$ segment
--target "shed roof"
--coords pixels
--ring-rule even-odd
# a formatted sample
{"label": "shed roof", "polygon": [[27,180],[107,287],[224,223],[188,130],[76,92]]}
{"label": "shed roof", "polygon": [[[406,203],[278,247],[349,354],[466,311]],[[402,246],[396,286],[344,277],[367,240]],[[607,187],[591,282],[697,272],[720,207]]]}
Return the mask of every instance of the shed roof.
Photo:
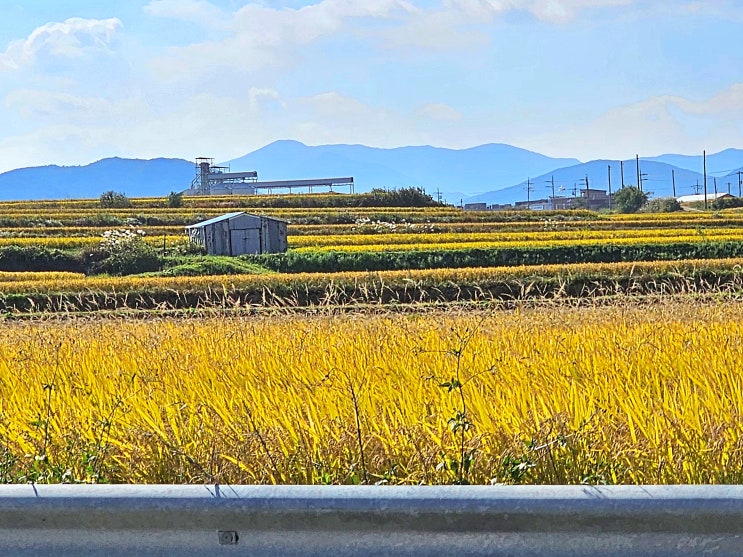
{"label": "shed roof", "polygon": [[267,219],[282,222],[287,222],[287,221],[268,216],[262,215],[256,215],[248,214],[243,211],[229,213],[203,221],[190,225],[186,226],[186,228],[198,228],[214,224],[220,222],[228,220],[242,215],[246,215],[251,216],[256,218]]}

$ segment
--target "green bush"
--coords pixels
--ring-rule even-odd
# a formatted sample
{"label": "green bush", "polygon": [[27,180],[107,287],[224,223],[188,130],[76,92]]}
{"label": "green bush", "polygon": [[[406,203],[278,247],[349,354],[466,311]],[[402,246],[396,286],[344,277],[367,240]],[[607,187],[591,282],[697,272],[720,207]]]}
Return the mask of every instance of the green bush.
{"label": "green bush", "polygon": [[664,198],[656,198],[649,200],[643,207],[641,211],[651,213],[666,213],[682,211],[683,209],[675,197],[666,197]]}
{"label": "green bush", "polygon": [[0,271],[26,272],[33,271],[58,271],[81,272],[85,270],[82,258],[78,253],[38,246],[11,246],[0,247]]}
{"label": "green bush", "polygon": [[633,213],[638,211],[648,200],[648,194],[642,191],[638,188],[634,186],[628,186],[618,190],[614,195],[614,206],[617,211],[621,213]]}
{"label": "green bush", "polygon": [[404,251],[394,252],[289,252],[278,254],[246,255],[241,258],[275,271],[287,273],[317,272],[368,271],[505,266],[576,263],[700,259],[743,257],[743,241],[686,243],[618,245],[606,244],[529,248],[531,247],[512,248]]}
{"label": "green bush", "polygon": [[720,210],[730,208],[736,208],[743,207],[743,198],[739,197],[723,197],[713,200],[710,206],[713,210]]}
{"label": "green bush", "polygon": [[432,196],[426,193],[422,188],[412,187],[386,190],[379,188],[374,188],[364,199],[366,206],[382,206],[405,207],[416,207],[437,206],[441,204],[434,200]]}
{"label": "green bush", "polygon": [[133,205],[131,201],[124,193],[116,192],[112,190],[107,191],[100,195],[100,206],[103,208],[131,208]]}
{"label": "green bush", "polygon": [[182,193],[171,192],[168,196],[167,201],[167,206],[170,208],[179,208],[183,206],[183,197]]}
{"label": "green bush", "polygon": [[140,230],[136,230],[131,229],[117,229],[104,232],[104,238],[97,248],[86,255],[86,259],[88,263],[88,271],[92,274],[126,275],[157,271],[161,268],[161,261],[154,248],[145,242],[143,238],[144,233]]}
{"label": "green bush", "polygon": [[162,276],[193,276],[216,275],[259,274],[270,272],[269,270],[256,264],[238,258],[225,256],[206,256],[196,258],[176,260],[171,263],[167,268],[155,274]]}

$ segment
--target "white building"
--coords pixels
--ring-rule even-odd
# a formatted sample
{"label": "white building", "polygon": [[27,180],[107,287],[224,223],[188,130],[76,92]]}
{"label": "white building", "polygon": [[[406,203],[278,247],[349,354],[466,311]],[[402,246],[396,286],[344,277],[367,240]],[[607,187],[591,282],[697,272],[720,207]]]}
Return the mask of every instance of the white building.
{"label": "white building", "polygon": [[[693,194],[677,197],[676,200],[680,203],[684,203],[705,202],[705,194]],[[708,193],[706,196],[707,201],[710,202],[722,198],[733,197],[731,194],[719,192],[720,193]]]}

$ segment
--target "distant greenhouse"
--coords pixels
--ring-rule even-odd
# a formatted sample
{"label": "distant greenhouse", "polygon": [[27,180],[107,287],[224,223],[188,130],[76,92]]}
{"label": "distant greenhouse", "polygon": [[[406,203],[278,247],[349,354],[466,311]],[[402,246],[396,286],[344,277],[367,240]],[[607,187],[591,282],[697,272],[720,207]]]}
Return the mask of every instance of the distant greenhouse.
{"label": "distant greenhouse", "polygon": [[273,217],[253,215],[242,212],[233,212],[185,227],[191,241],[206,248],[208,255],[221,255],[236,256],[246,254],[254,254],[284,252],[288,248],[287,235],[287,222]]}
{"label": "distant greenhouse", "polygon": [[717,199],[727,198],[734,197],[730,194],[721,192],[719,193],[697,194],[681,196],[676,198],[679,203],[689,203],[709,201],[713,201]]}

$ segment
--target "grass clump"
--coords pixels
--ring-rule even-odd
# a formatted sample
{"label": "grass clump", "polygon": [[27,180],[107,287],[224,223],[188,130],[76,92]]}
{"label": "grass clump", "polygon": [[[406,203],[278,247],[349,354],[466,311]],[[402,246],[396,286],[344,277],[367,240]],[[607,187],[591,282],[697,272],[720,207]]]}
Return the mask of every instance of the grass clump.
{"label": "grass clump", "polygon": [[219,275],[262,274],[273,272],[256,263],[252,263],[239,258],[224,256],[201,256],[201,257],[186,259],[179,259],[170,266],[160,272],[152,273],[151,276],[196,276]]}

